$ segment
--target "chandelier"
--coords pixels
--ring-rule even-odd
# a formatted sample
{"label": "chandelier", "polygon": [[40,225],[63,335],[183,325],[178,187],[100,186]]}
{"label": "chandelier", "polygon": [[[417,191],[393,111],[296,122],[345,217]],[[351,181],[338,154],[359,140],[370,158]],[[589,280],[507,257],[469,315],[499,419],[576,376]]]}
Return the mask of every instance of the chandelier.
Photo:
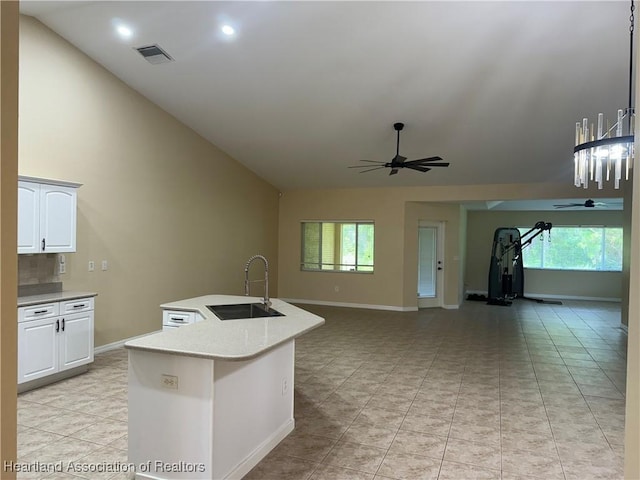
{"label": "chandelier", "polygon": [[596,181],[599,190],[603,188],[603,180],[609,181],[613,176],[614,188],[618,190],[624,169],[625,179],[629,180],[629,174],[633,164],[634,154],[634,128],[635,114],[632,95],[634,13],[635,6],[632,0],[630,11],[630,44],[628,90],[628,108],[618,110],[616,123],[610,126],[608,120],[605,128],[603,114],[599,112],[595,132],[593,123],[589,124],[588,118],[576,123],[574,155],[574,183],[576,187],[588,188],[589,181]]}

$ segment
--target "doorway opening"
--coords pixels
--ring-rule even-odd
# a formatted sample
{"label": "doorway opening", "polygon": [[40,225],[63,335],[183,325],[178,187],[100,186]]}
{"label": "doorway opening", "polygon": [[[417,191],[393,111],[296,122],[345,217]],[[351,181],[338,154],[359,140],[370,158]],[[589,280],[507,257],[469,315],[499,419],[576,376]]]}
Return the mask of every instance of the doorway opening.
{"label": "doorway opening", "polygon": [[443,260],[444,234],[444,222],[438,222],[420,221],[418,229],[418,286],[417,290],[418,304],[418,308],[431,308],[443,306],[444,283],[444,264]]}

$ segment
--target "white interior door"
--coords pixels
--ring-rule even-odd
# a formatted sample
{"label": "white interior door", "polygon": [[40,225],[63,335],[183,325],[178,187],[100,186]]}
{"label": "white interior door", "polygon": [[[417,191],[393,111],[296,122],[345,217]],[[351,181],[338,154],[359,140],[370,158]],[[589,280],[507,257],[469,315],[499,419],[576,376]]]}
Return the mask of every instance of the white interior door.
{"label": "white interior door", "polygon": [[444,244],[444,224],[436,222],[428,222],[420,221],[418,231],[418,308],[424,308],[441,307],[443,304],[443,287],[444,269],[442,247]]}

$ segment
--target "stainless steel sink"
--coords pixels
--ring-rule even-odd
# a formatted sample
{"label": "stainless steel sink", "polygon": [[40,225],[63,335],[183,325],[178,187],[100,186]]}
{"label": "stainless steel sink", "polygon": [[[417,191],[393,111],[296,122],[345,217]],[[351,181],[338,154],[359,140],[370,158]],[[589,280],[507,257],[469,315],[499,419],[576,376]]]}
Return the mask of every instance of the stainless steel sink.
{"label": "stainless steel sink", "polygon": [[260,303],[253,303],[249,304],[238,304],[216,305],[207,305],[207,308],[211,311],[221,320],[243,319],[269,317],[284,316],[283,314]]}

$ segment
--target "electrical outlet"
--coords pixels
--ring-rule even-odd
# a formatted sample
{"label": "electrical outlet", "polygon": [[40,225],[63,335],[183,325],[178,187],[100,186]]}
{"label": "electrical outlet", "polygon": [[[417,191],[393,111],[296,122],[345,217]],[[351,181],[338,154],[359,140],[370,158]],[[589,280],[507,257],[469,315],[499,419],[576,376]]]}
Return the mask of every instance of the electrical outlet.
{"label": "electrical outlet", "polygon": [[66,264],[64,263],[59,263],[58,269],[58,273],[61,274],[65,274],[66,272]]}
{"label": "electrical outlet", "polygon": [[335,287],[334,285],[334,290],[336,293],[339,292],[339,288],[340,289],[338,285],[336,285]]}
{"label": "electrical outlet", "polygon": [[103,260],[101,263],[101,267],[102,271],[106,271],[108,268],[108,264],[107,260]]}
{"label": "electrical outlet", "polygon": [[89,272],[93,272],[95,269],[95,262],[93,261],[89,261],[88,264],[88,270]]}
{"label": "electrical outlet", "polygon": [[283,378],[282,383],[282,396],[285,396],[288,391],[288,382],[286,378]]}
{"label": "electrical outlet", "polygon": [[178,390],[178,377],[173,375],[163,374],[161,376],[161,384],[163,388]]}

